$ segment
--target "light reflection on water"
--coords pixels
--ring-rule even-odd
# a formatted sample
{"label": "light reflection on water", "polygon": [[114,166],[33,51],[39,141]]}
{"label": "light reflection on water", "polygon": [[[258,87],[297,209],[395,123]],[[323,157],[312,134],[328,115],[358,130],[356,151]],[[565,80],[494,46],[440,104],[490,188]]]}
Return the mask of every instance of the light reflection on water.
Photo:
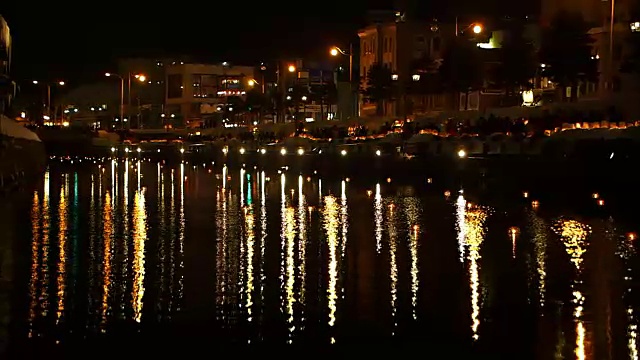
{"label": "light reflection on water", "polygon": [[[502,221],[496,206],[489,207],[461,192],[457,198],[398,188],[388,183],[362,187],[346,180],[307,179],[305,175],[222,168],[212,172],[202,167],[114,160],[91,168],[64,169],[52,167],[44,175],[42,184],[30,196],[28,264],[25,268],[26,305],[19,321],[25,322],[23,337],[64,341],[70,330],[97,334],[111,332],[127,323],[137,332],[155,324],[194,323],[212,332],[224,328],[223,336],[241,338],[246,342],[275,341],[283,344],[307,341],[343,343],[357,335],[358,319],[367,319],[366,331],[380,337],[399,337],[447,328],[457,342],[471,346],[499,347],[494,330],[507,325],[493,317],[497,293],[493,286],[518,288],[522,269],[514,267],[511,274],[498,276],[495,264],[520,263],[531,257],[535,302],[515,291],[510,293],[512,303],[525,304],[537,319],[517,324],[523,329],[534,327],[542,317],[567,341],[557,352],[580,359],[592,358],[598,344],[590,340],[596,330],[594,287],[584,271],[592,266],[590,239],[593,220],[544,214],[523,203],[519,227],[513,227],[513,221]],[[632,297],[637,259],[632,241],[625,237],[617,258],[625,272],[606,269],[625,284],[624,308],[619,311],[626,335],[625,350],[631,359],[637,358],[637,299]],[[509,337],[536,344],[556,341],[541,337],[522,340],[526,335],[510,330]],[[549,315],[563,310],[572,317],[571,327]],[[365,288],[373,289],[373,300],[359,293]],[[565,285],[567,266],[576,273]],[[195,266],[191,263],[210,264],[210,268]],[[448,304],[443,309],[433,304]]]}

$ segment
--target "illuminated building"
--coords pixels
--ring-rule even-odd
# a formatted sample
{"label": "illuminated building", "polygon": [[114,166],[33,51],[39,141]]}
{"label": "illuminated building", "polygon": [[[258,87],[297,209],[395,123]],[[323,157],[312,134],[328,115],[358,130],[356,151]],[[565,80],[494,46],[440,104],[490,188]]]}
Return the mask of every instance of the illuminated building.
{"label": "illuminated building", "polygon": [[165,108],[164,114],[165,124],[178,127],[186,126],[193,127],[221,125],[217,121],[233,117],[232,115],[240,109],[234,108],[237,99],[244,99],[250,87],[249,83],[254,77],[255,68],[251,66],[233,66],[227,63],[215,64],[208,64],[177,62],[165,66],[166,77]]}
{"label": "illuminated building", "polygon": [[15,84],[9,79],[9,73],[11,62],[11,54],[12,42],[9,27],[5,20],[0,15],[0,115],[6,110],[6,105],[8,105],[15,92]]}

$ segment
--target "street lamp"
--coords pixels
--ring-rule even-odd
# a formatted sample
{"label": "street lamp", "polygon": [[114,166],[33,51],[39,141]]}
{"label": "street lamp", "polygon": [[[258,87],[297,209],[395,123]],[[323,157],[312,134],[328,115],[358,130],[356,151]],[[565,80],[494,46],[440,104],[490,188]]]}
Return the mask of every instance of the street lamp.
{"label": "street lamp", "polygon": [[288,70],[290,73],[294,73],[296,71],[296,67],[294,65],[290,65],[288,66]]}
{"label": "street lamp", "polygon": [[[121,80],[120,99],[120,115],[121,127],[123,127],[124,117],[124,77],[118,74],[108,72],[104,74],[107,77],[116,77]],[[134,78],[140,82],[144,83],[147,79],[145,75],[141,74],[135,74],[129,73],[127,77],[128,87],[128,105],[130,108],[131,102],[131,79]]]}
{"label": "street lamp", "polygon": [[332,47],[330,50],[330,55],[333,56],[338,56],[339,54],[350,57],[349,58],[349,78],[350,84],[353,80],[353,48],[352,44],[350,44],[348,52],[343,51],[343,50],[336,46]]}
{"label": "street lamp", "polygon": [[483,29],[481,25],[477,24],[473,26],[473,31],[475,34],[479,34],[481,33]]}
{"label": "street lamp", "polygon": [[[47,115],[51,117],[51,83],[47,83],[46,85],[47,89]],[[54,83],[54,85],[63,86],[66,84],[64,81],[58,81]],[[32,82],[34,85],[38,85],[41,83],[37,80],[33,80]]]}
{"label": "street lamp", "polygon": [[249,87],[255,87],[253,86],[258,85],[258,83],[255,79],[249,79],[248,82],[247,81]]}

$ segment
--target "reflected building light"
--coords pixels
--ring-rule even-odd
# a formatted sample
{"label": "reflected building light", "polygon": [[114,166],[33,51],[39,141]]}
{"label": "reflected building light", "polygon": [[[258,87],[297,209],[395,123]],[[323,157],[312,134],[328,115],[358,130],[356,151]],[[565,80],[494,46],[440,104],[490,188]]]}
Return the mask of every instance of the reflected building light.
{"label": "reflected building light", "polygon": [[42,250],[41,273],[40,302],[41,316],[46,317],[49,311],[49,290],[50,282],[49,259],[50,243],[49,239],[51,230],[51,223],[50,204],[51,200],[50,195],[50,173],[48,168],[45,173],[44,180],[43,200],[42,209]]}
{"label": "reflected building light", "polygon": [[304,312],[303,307],[306,301],[306,265],[307,219],[306,199],[303,190],[303,178],[300,174],[298,181],[298,259],[299,263],[298,266],[299,271],[298,274],[300,290],[299,301],[301,305],[301,320],[304,321]]}
{"label": "reflected building light", "polygon": [[180,167],[180,177],[179,220],[178,245],[179,267],[178,290],[178,298],[180,301],[176,311],[181,311],[180,305],[184,295],[184,242],[185,238],[186,222],[184,204],[184,197],[186,177],[185,174],[185,167],[184,163],[181,163]]}
{"label": "reflected building light", "polygon": [[244,206],[245,204],[245,171],[242,167],[240,170],[240,202],[241,206]]}
{"label": "reflected building light", "polygon": [[246,207],[244,210],[245,221],[246,241],[247,252],[246,256],[247,258],[246,273],[247,281],[246,279],[245,298],[245,307],[247,310],[248,321],[252,322],[253,302],[252,298],[254,289],[254,269],[253,262],[255,254],[255,249],[254,218],[252,207]]}
{"label": "reflected building light", "polygon": [[137,191],[134,198],[133,221],[133,243],[134,249],[132,269],[133,271],[133,286],[132,291],[133,313],[134,321],[140,323],[142,316],[142,309],[144,293],[145,265],[145,243],[147,239],[147,218],[145,202],[145,188]]}
{"label": "reflected building light", "polygon": [[264,314],[264,289],[266,280],[265,269],[265,245],[267,234],[267,223],[266,200],[266,175],[264,171],[261,174],[261,182],[260,189],[261,187],[260,204],[260,228],[261,232],[260,245],[260,290],[261,312],[261,321]]}
{"label": "reflected building light", "polygon": [[374,200],[375,227],[376,249],[377,254],[380,254],[382,244],[383,214],[382,199],[380,186],[379,182],[376,186],[376,192]]}
{"label": "reflected building light", "polygon": [[33,324],[36,317],[36,308],[38,304],[38,296],[37,292],[38,286],[38,279],[40,244],[40,219],[41,215],[40,202],[38,191],[34,191],[33,195],[31,213],[32,236],[31,251],[31,268],[29,286],[29,292],[30,300],[29,304],[28,321],[29,328],[28,333],[29,338],[33,337],[34,327],[33,329]]}
{"label": "reflected building light", "polygon": [[390,274],[389,272],[390,280],[390,291],[391,299],[390,301],[392,317],[394,323],[392,331],[392,335],[395,335],[395,329],[397,325],[397,321],[396,317],[397,311],[397,291],[398,275],[397,252],[397,240],[396,217],[395,206],[392,202],[389,206],[389,214],[387,218],[387,230],[389,238],[389,248]]}
{"label": "reflected building light", "polygon": [[223,167],[222,172],[222,182],[223,180],[222,188],[225,189],[226,189],[227,185],[228,169],[226,165],[226,163]]}
{"label": "reflected building light", "polygon": [[572,219],[559,219],[553,228],[554,232],[559,235],[571,260],[576,270],[576,278],[572,283],[573,300],[574,308],[573,316],[576,323],[576,339],[575,354],[578,360],[586,359],[585,342],[585,335],[586,331],[583,316],[585,298],[579,287],[581,283],[580,278],[582,270],[582,264],[584,260],[584,254],[586,251],[586,240],[592,229],[587,225]]}
{"label": "reflected building light", "polygon": [[166,231],[167,230],[166,219],[165,179],[164,174],[159,163],[158,164],[157,168],[158,172],[158,221],[159,226],[162,231],[162,235],[159,237],[158,246],[159,281],[159,294],[157,304],[157,309],[159,312],[159,317],[161,319],[167,291],[167,268]]}
{"label": "reflected building light", "polygon": [[479,261],[481,260],[480,249],[485,237],[485,222],[489,211],[483,207],[468,203],[464,221],[465,225],[465,243],[468,248],[469,271],[471,295],[471,306],[472,310],[471,319],[472,324],[471,327],[473,340],[479,340],[480,310],[480,281],[479,272],[480,268]]}
{"label": "reflected building light", "polygon": [[[344,259],[346,255],[346,247],[348,236],[348,211],[347,202],[346,187],[346,183],[343,179],[341,186],[341,195],[340,218],[342,239],[341,240],[341,254],[340,258]],[[344,295],[344,284],[341,290]]]}
{"label": "reflected building light", "polygon": [[[323,218],[323,226],[326,233],[328,252],[328,284],[327,293],[329,316],[328,323],[329,327],[333,327],[336,322],[337,299],[338,299],[337,291],[338,273],[338,251],[339,215],[339,208],[336,197],[330,195],[324,198],[324,207],[322,208]],[[336,341],[332,338],[331,342]]]}
{"label": "reflected building light", "polygon": [[286,256],[285,265],[286,268],[285,281],[286,311],[287,317],[288,315],[287,321],[289,324],[289,343],[293,342],[291,338],[295,329],[294,318],[294,310],[293,306],[295,301],[294,284],[295,286],[295,251],[294,253],[296,236],[295,227],[295,211],[291,206],[285,209],[285,231],[286,243],[285,258]]}
{"label": "reflected building light", "polygon": [[621,257],[625,269],[624,274],[624,282],[627,288],[623,296],[623,299],[627,305],[626,308],[627,323],[626,334],[629,359],[634,360],[638,360],[638,344],[637,339],[638,333],[634,302],[632,290],[634,286],[634,279],[633,275],[634,271],[635,250],[633,242],[637,239],[634,233],[628,234],[624,237],[619,238],[617,254]]}
{"label": "reflected building light", "polygon": [[467,225],[465,221],[466,217],[466,208],[467,203],[462,194],[460,194],[457,199],[456,204],[456,223],[457,235],[459,251],[459,258],[461,263],[464,262]]}
{"label": "reflected building light", "polygon": [[286,184],[286,178],[284,172],[280,178],[281,192],[280,190],[281,208],[280,214],[281,216],[281,223],[280,236],[281,240],[280,247],[280,288],[281,311],[286,314],[286,291],[285,287],[286,265],[286,252],[287,232],[286,205],[287,201],[285,188]]}
{"label": "reflected building light", "polygon": [[[97,253],[98,245],[98,238],[96,235],[96,213],[102,211],[101,204],[98,200],[98,206],[96,206],[96,186],[98,189],[97,193],[100,194],[101,190],[100,185],[96,185],[96,178],[93,173],[91,177],[90,198],[88,228],[90,229],[89,238],[89,269],[88,280],[89,286],[88,311],[91,316],[89,320],[93,320],[94,312],[97,308],[96,300],[93,295],[98,292],[96,288],[96,282],[100,271],[98,268],[99,260],[99,254]],[[99,164],[97,178],[101,179],[100,166]],[[91,324],[87,324],[88,327]]]}
{"label": "reflected building light", "polygon": [[116,244],[117,247],[122,249],[122,261],[120,269],[121,273],[121,279],[115,283],[118,284],[122,287],[118,293],[120,295],[119,304],[121,318],[125,318],[125,299],[127,291],[129,288],[129,283],[131,280],[129,274],[130,261],[129,256],[129,248],[131,240],[131,235],[129,221],[129,200],[130,174],[129,170],[131,166],[128,157],[125,161],[122,191],[122,199],[123,203],[122,210],[122,218],[121,222],[122,226],[122,245]]}
{"label": "reflected building light", "polygon": [[226,193],[224,187],[219,191],[217,192],[216,217],[216,227],[217,231],[216,248],[216,288],[218,315],[218,320],[224,322],[226,319],[226,310],[224,307],[226,300],[227,287],[226,284],[226,268],[227,270],[226,258],[228,235],[227,230],[228,214]]}
{"label": "reflected building light", "polygon": [[137,181],[137,186],[138,192],[141,188],[141,160],[138,160],[136,165]]}
{"label": "reflected building light", "polygon": [[65,179],[60,190],[60,196],[58,208],[58,219],[59,223],[58,236],[58,251],[57,274],[57,310],[56,323],[59,323],[64,313],[65,307],[66,283],[66,267],[67,253],[66,249],[67,245],[68,209],[68,175],[64,174]]}
{"label": "reflected building light", "polygon": [[411,265],[410,269],[411,275],[411,293],[412,313],[414,320],[417,319],[417,300],[419,289],[418,244],[418,239],[420,228],[418,224],[420,216],[420,206],[419,199],[414,197],[404,198],[404,208],[409,228],[409,245],[411,261]]}
{"label": "reflected building light", "polygon": [[547,245],[548,238],[547,237],[547,225],[542,218],[537,215],[535,211],[529,209],[528,214],[530,221],[530,229],[534,245],[534,253],[536,261],[536,269],[538,284],[539,301],[540,307],[545,307],[546,289],[546,280],[547,276],[546,271]]}
{"label": "reflected building light", "polygon": [[176,194],[175,173],[174,169],[171,169],[170,179],[169,200],[168,199],[169,206],[169,210],[167,232],[169,237],[168,240],[168,275],[166,280],[168,285],[167,296],[167,321],[172,318],[174,307],[174,297],[175,293],[174,290],[176,267],[175,251],[176,247],[176,203]]}
{"label": "reflected building light", "polygon": [[[105,332],[109,314],[109,301],[111,290],[112,255],[113,227],[113,214],[112,205],[113,205],[110,191],[108,189],[105,194],[105,200],[103,204],[103,209],[102,213],[103,221],[103,258],[102,262],[103,268],[102,294],[101,311],[101,328],[102,332]],[[114,185],[112,181],[112,190]]]}
{"label": "reflected building light", "polygon": [[516,255],[517,237],[518,239],[519,233],[519,229],[516,227],[510,227],[508,231],[510,239],[512,243],[512,256],[515,260]]}

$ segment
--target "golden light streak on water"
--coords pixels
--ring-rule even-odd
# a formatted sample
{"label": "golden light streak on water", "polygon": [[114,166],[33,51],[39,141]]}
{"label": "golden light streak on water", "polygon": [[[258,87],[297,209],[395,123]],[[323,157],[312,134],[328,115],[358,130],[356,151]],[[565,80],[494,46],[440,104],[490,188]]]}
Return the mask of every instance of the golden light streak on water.
{"label": "golden light streak on water", "polygon": [[37,292],[38,284],[39,259],[40,247],[40,215],[41,217],[40,201],[37,190],[33,192],[31,215],[32,233],[31,256],[31,269],[29,285],[29,292],[30,296],[28,322],[29,324],[28,336],[30,339],[33,335],[33,322],[36,316],[36,308],[38,304],[38,296]]}
{"label": "golden light streak on water", "polygon": [[[156,307],[156,308],[161,318],[164,304],[165,296],[167,290],[166,281],[167,277],[166,260],[167,262],[166,249],[166,235],[159,236],[158,248],[159,278],[159,296]],[[165,217],[166,213],[165,196],[165,187],[164,174],[162,171],[160,163],[158,163],[157,168],[158,205],[158,221],[159,227],[163,233],[166,232],[166,221]]]}
{"label": "golden light streak on water", "polygon": [[326,233],[329,256],[328,271],[329,278],[328,283],[327,294],[329,315],[328,326],[333,327],[336,322],[337,299],[338,299],[337,291],[338,271],[338,252],[339,214],[339,207],[336,198],[332,195],[324,197],[324,207],[322,208],[323,220],[323,226]]}
{"label": "golden light streak on water", "polygon": [[179,267],[178,290],[178,297],[179,301],[176,310],[180,312],[183,296],[184,298],[184,245],[186,224],[184,204],[185,184],[187,180],[185,173],[185,167],[184,163],[181,163],[180,170],[180,185],[179,212],[178,245]]}
{"label": "golden light streak on water", "polygon": [[468,248],[469,271],[471,295],[471,306],[472,310],[471,317],[471,323],[472,336],[474,340],[479,340],[479,335],[478,330],[480,323],[480,305],[479,292],[480,286],[479,271],[480,269],[479,262],[481,258],[480,253],[481,246],[484,240],[485,232],[484,224],[487,217],[487,209],[467,202],[467,207],[464,220],[465,226],[465,242]]}
{"label": "golden light streak on water", "polygon": [[397,311],[397,302],[398,292],[397,288],[398,278],[397,249],[397,240],[396,217],[395,205],[392,203],[388,205],[389,215],[387,219],[387,224],[389,239],[390,263],[390,284],[391,306],[392,318],[394,323],[392,331],[392,335],[395,335],[395,329],[397,326],[397,321],[396,317]]}
{"label": "golden light streak on water", "polygon": [[577,360],[582,360],[586,359],[585,342],[585,327],[583,319],[583,307],[585,299],[579,287],[581,283],[580,278],[582,267],[584,253],[586,252],[586,241],[587,237],[591,232],[591,228],[587,225],[572,219],[559,219],[556,223],[553,229],[561,238],[571,262],[576,269],[577,277],[573,282],[571,286],[573,293],[574,310],[573,314],[576,325],[576,342],[574,352]]}
{"label": "golden light streak on water", "polygon": [[376,253],[380,253],[382,245],[383,221],[383,208],[382,203],[381,188],[379,182],[376,186],[374,202],[375,229],[376,247]]}
{"label": "golden light streak on water", "polygon": [[636,238],[635,234],[627,234],[624,238],[619,241],[617,254],[622,258],[625,271],[624,282],[627,286],[627,288],[624,294],[624,299],[628,304],[626,308],[627,326],[626,330],[628,351],[629,359],[634,360],[638,360],[637,323],[633,301],[634,278],[633,277],[635,248],[633,243]]}
{"label": "golden light streak on water", "polygon": [[67,217],[68,207],[68,201],[67,197],[68,193],[68,178],[65,174],[65,179],[60,191],[60,196],[58,208],[59,229],[58,236],[58,247],[57,278],[56,282],[57,286],[57,300],[56,323],[59,323],[64,313],[65,307],[66,281],[66,264],[67,256],[66,252],[67,240],[67,231],[68,221]]}
{"label": "golden light streak on water", "polygon": [[108,318],[110,290],[111,289],[112,255],[113,225],[113,220],[112,199],[109,191],[107,190],[105,194],[105,199],[103,209],[103,258],[102,262],[103,266],[103,284],[101,308],[101,318],[102,332],[106,331],[105,326],[107,322]]}
{"label": "golden light streak on water", "polygon": [[512,243],[512,256],[515,260],[516,254],[517,239],[519,234],[519,229],[516,227],[511,227],[508,232]]}
{"label": "golden light streak on water", "polygon": [[247,249],[247,260],[246,271],[247,281],[245,291],[245,308],[247,309],[248,321],[252,322],[253,302],[252,298],[254,289],[254,267],[253,263],[255,252],[254,215],[251,207],[247,207],[244,209],[245,221],[245,225]]}
{"label": "golden light streak on water", "polygon": [[[341,260],[346,256],[346,247],[348,236],[348,210],[347,203],[346,186],[346,182],[343,180],[341,183],[341,196],[340,217],[340,221],[342,229],[341,230]],[[344,293],[344,288],[342,288],[342,292]]]}
{"label": "golden light streak on water", "polygon": [[417,319],[417,298],[419,290],[419,279],[418,256],[418,245],[419,227],[418,225],[414,225],[411,230],[410,246],[411,260],[411,275],[412,309],[412,313],[414,320]]}
{"label": "golden light streak on water", "polygon": [[462,194],[460,194],[456,202],[456,223],[457,235],[459,251],[459,259],[461,263],[464,262],[467,225],[465,221],[466,217],[466,213],[467,203]]}
{"label": "golden light streak on water", "polygon": [[134,250],[132,267],[133,271],[133,287],[132,291],[133,315],[135,321],[140,323],[142,316],[143,299],[145,290],[144,286],[145,272],[145,245],[147,238],[147,217],[145,203],[145,196],[146,188],[137,191],[134,198],[133,221],[133,234]]}
{"label": "golden light streak on water", "polygon": [[285,266],[286,257],[285,250],[287,238],[286,226],[286,205],[287,203],[285,187],[286,183],[286,178],[284,173],[282,173],[280,181],[281,189],[280,193],[281,201],[281,210],[280,208],[281,222],[280,237],[281,241],[280,248],[280,279],[279,277],[281,291],[280,293],[281,307],[282,314],[286,314],[285,278],[286,274],[286,264]]}
{"label": "golden light streak on water", "polygon": [[[300,292],[299,301],[303,306],[306,301],[306,257],[307,235],[307,217],[306,198],[303,189],[303,178],[300,174],[298,181],[298,257],[298,268],[299,270],[298,275],[300,286]],[[304,321],[304,311],[302,306],[301,309],[301,320]]]}
{"label": "golden light streak on water", "polygon": [[260,289],[261,311],[261,321],[264,311],[264,289],[266,280],[265,269],[265,243],[267,235],[267,222],[266,199],[266,175],[264,171],[261,173],[260,188],[261,193],[260,198],[260,229],[261,233],[260,244]]}
{"label": "golden light streak on water", "polygon": [[285,275],[285,285],[286,307],[287,321],[289,324],[289,343],[293,342],[291,338],[295,330],[294,319],[294,312],[295,294],[294,290],[295,280],[295,241],[296,237],[295,224],[295,210],[291,207],[287,207],[285,211],[285,231],[286,243],[285,258],[286,256],[285,265],[286,270]]}
{"label": "golden light streak on water", "polygon": [[547,276],[546,271],[547,245],[547,226],[543,219],[538,216],[535,211],[531,210],[527,213],[531,222],[529,227],[532,234],[536,264],[536,269],[538,281],[538,285],[539,301],[540,307],[544,307],[546,299],[546,280]]}
{"label": "golden light streak on water", "polygon": [[128,157],[126,160],[125,158],[122,193],[122,214],[120,222],[122,225],[122,244],[115,244],[116,248],[122,248],[122,260],[120,266],[120,279],[114,283],[120,286],[118,293],[120,296],[118,303],[120,311],[119,316],[124,319],[126,317],[125,300],[126,294],[129,288],[128,285],[131,280],[129,270],[130,255],[129,252],[129,246],[131,239],[130,226],[129,221],[130,217],[129,210],[129,197],[130,175],[129,170],[131,166]]}
{"label": "golden light streak on water", "polygon": [[[217,303],[219,311],[218,314],[218,320],[226,320],[226,312],[224,308],[226,301],[227,286],[226,281],[226,275],[227,263],[226,258],[228,235],[227,229],[228,215],[228,205],[227,201],[226,190],[224,186],[225,183],[223,179],[223,187],[217,191],[216,197],[217,201],[216,208],[216,221],[217,235],[216,244],[216,285]],[[223,167],[223,175],[225,174],[225,170]]]}
{"label": "golden light streak on water", "polygon": [[50,283],[49,270],[49,238],[51,222],[50,221],[50,174],[48,168],[45,173],[43,194],[42,217],[42,258],[40,296],[40,302],[41,314],[44,318],[48,315],[49,309],[49,287]]}

